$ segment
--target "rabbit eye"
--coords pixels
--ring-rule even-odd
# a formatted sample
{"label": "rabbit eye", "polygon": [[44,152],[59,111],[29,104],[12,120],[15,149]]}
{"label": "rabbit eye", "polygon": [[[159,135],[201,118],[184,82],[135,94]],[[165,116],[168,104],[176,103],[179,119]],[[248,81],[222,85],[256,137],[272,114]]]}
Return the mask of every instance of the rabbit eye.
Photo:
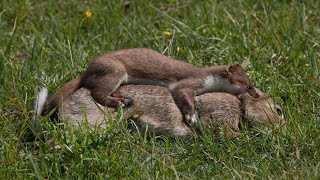
{"label": "rabbit eye", "polygon": [[247,88],[248,89],[252,89],[252,86],[248,85]]}
{"label": "rabbit eye", "polygon": [[282,109],[278,107],[277,106],[276,111],[278,114],[278,115],[282,116],[283,115],[282,110]]}

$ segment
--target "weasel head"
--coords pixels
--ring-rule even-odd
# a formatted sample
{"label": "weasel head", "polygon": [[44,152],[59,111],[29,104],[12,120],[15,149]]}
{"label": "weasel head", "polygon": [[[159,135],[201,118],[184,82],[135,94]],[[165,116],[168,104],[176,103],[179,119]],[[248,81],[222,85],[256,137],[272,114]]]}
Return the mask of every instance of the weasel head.
{"label": "weasel head", "polygon": [[237,64],[229,66],[229,67],[223,74],[231,83],[233,85],[231,91],[231,93],[237,95],[242,94],[246,92],[250,94],[252,97],[257,98],[259,97],[259,95],[245,71],[241,65]]}

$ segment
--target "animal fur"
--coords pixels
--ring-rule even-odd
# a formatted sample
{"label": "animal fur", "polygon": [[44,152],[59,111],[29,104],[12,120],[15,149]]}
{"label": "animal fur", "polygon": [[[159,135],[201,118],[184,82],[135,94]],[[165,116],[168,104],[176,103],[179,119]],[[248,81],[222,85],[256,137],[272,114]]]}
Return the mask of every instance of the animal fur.
{"label": "animal fur", "polygon": [[[239,125],[242,120],[249,121],[256,119],[263,124],[279,125],[283,123],[283,119],[280,107],[269,97],[264,93],[257,90],[260,96],[259,98],[253,98],[247,94],[243,95],[241,100],[236,96],[226,93],[208,93],[196,96],[195,100],[198,114],[202,127],[215,126],[221,126],[230,128],[234,133],[239,132]],[[146,129],[157,134],[162,134],[167,136],[184,137],[192,134],[192,130],[189,125],[182,121],[183,117],[173,98],[169,89],[162,87],[146,85],[127,85],[121,87],[112,95],[116,97],[119,96],[132,99],[133,103],[130,107],[126,109],[124,114],[126,118],[134,119],[141,129]],[[114,109],[97,104],[93,101],[89,91],[85,88],[81,88],[64,100],[63,105],[59,107],[59,117],[69,122],[69,123],[78,125],[82,123],[85,111],[88,122],[91,126],[98,126],[103,128],[108,126],[108,117],[105,112],[116,115]],[[235,134],[231,132],[230,137]]]}
{"label": "animal fur", "polygon": [[230,66],[226,65],[208,67],[204,68],[199,68],[185,62],[176,60],[149,49],[138,48],[136,49],[129,49],[112,52],[98,57],[90,63],[86,71],[79,77],[69,82],[51,98],[44,108],[41,114],[46,115],[61,102],[78,89],[82,87],[87,88],[94,100],[104,106],[115,107],[118,105],[123,105],[130,104],[131,100],[123,97],[115,97],[110,95],[121,85],[134,84],[155,85],[168,87],[175,102],[183,115],[185,120],[193,126],[196,122],[196,117],[194,111],[195,96],[210,92],[225,92],[237,95],[247,92],[254,97],[258,97],[258,93],[255,90],[250,80],[242,67],[238,64]]}

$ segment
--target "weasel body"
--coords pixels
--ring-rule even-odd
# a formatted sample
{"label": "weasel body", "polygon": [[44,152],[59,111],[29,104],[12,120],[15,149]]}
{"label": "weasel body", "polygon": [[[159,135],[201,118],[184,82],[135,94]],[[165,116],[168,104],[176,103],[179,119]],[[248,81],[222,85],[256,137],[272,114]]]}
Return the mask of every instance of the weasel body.
{"label": "weasel body", "polygon": [[92,98],[100,104],[107,106],[113,106],[129,104],[129,99],[109,96],[121,85],[128,84],[138,84],[163,86],[169,88],[177,105],[184,116],[185,120],[192,125],[196,123],[196,117],[194,111],[195,96],[205,93],[212,92],[224,92],[237,95],[247,92],[253,97],[259,97],[245,71],[240,65],[236,64],[231,66],[225,65],[199,68],[182,61],[175,60],[150,49],[136,48],[116,51],[101,56],[92,61],[85,72],[77,78],[69,82],[51,98],[44,108],[41,114],[44,115],[48,114],[53,108],[57,107],[62,100],[80,88],[84,87],[90,90]]}

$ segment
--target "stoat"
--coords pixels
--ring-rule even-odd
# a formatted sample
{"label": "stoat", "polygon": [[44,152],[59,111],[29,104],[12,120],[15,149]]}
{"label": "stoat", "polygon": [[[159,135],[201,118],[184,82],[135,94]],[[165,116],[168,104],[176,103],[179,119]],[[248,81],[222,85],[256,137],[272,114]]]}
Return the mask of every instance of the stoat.
{"label": "stoat", "polygon": [[197,122],[194,107],[195,96],[205,93],[212,92],[224,92],[238,95],[247,92],[253,97],[259,97],[245,71],[239,64],[231,65],[224,65],[200,68],[194,66],[185,62],[173,59],[150,49],[140,48],[128,49],[111,52],[98,57],[91,62],[85,72],[77,78],[72,80],[62,87],[49,101],[43,108],[41,115],[46,115],[53,109],[58,106],[61,101],[81,87],[89,89],[94,100],[102,105],[109,106],[125,105],[130,103],[130,99],[119,98],[110,96],[120,85],[129,84],[148,84],[168,87],[172,94],[176,103],[184,117],[187,123],[193,125]]}

